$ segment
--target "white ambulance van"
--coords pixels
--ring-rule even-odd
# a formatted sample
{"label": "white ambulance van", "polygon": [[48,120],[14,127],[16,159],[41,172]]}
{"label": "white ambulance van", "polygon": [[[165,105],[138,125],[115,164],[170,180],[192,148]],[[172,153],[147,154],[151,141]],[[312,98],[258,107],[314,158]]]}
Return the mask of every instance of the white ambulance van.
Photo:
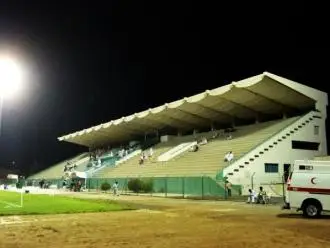
{"label": "white ambulance van", "polygon": [[323,212],[330,211],[330,161],[316,161],[312,160],[308,161],[298,160],[294,164],[293,169],[290,174],[288,179],[287,186],[286,202],[283,208],[286,209],[294,209],[298,211],[303,211],[304,216],[311,218],[318,217]]}

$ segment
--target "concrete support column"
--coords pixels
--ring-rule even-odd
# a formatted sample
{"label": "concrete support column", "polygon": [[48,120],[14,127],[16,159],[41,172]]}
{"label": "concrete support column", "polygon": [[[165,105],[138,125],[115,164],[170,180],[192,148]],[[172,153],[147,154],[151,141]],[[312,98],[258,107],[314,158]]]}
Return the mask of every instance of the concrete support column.
{"label": "concrete support column", "polygon": [[195,129],[194,128],[193,133],[194,138],[196,138],[197,134],[197,130]]}
{"label": "concrete support column", "polygon": [[255,120],[255,124],[261,123],[260,122],[260,116],[261,115],[257,114]]}
{"label": "concrete support column", "polygon": [[210,129],[212,132],[216,129],[214,127],[214,123],[212,121],[210,125]]}
{"label": "concrete support column", "polygon": [[235,117],[233,117],[231,123],[232,127],[235,128],[236,126],[236,122]]}

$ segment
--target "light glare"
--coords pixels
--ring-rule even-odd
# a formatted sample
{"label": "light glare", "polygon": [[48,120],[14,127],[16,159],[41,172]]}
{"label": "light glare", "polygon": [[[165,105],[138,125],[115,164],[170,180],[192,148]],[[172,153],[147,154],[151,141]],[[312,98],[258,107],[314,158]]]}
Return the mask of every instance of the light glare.
{"label": "light glare", "polygon": [[14,60],[6,58],[0,58],[0,96],[3,97],[9,97],[14,94],[21,88],[22,84],[22,72],[20,67]]}

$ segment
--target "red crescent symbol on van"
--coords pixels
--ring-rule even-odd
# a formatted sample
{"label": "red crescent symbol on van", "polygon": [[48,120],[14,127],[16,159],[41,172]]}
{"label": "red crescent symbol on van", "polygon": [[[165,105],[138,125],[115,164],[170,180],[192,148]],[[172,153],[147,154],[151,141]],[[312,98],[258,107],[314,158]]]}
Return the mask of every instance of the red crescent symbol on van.
{"label": "red crescent symbol on van", "polygon": [[311,183],[313,184],[317,184],[313,181],[315,181],[316,177],[312,177],[314,178],[311,178]]}

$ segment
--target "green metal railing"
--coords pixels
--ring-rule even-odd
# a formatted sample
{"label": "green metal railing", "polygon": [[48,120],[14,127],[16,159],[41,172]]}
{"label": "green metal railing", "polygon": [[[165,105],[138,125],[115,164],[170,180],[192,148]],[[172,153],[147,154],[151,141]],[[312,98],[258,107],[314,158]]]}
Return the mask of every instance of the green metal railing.
{"label": "green metal railing", "polygon": [[[119,184],[119,194],[126,194],[143,195],[165,197],[184,198],[207,199],[240,199],[242,190],[241,185],[232,185],[230,194],[224,183],[220,183],[208,176],[200,176],[198,177],[136,177],[114,178],[89,178],[84,181],[87,191],[102,191],[102,183],[108,183],[112,186],[117,181]],[[138,179],[142,182],[146,182],[151,183],[148,192],[139,191],[141,192],[134,192],[129,185],[131,181]],[[46,179],[46,182],[49,186],[56,185],[58,189],[63,188],[63,179]],[[39,180],[26,179],[22,181],[22,186],[32,186],[39,187]],[[18,180],[0,180],[0,184],[15,184]]]}
{"label": "green metal railing", "polygon": [[[152,190],[149,192],[145,192],[145,194],[150,195],[167,197],[192,198],[208,199],[209,198],[220,198],[224,199],[230,197],[227,190],[225,189],[224,184],[219,184],[212,178],[208,176],[202,176],[198,177],[137,177],[115,178],[91,178],[87,179],[86,184],[86,188],[89,190],[100,190],[102,184],[106,182],[112,185],[116,180],[119,184],[120,192],[126,194],[137,194],[132,191],[128,186],[130,181],[138,178],[142,181],[147,181],[152,183]],[[231,190],[231,197],[236,197],[241,195],[241,185],[232,185]],[[138,194],[143,194],[143,192],[139,192]]]}

